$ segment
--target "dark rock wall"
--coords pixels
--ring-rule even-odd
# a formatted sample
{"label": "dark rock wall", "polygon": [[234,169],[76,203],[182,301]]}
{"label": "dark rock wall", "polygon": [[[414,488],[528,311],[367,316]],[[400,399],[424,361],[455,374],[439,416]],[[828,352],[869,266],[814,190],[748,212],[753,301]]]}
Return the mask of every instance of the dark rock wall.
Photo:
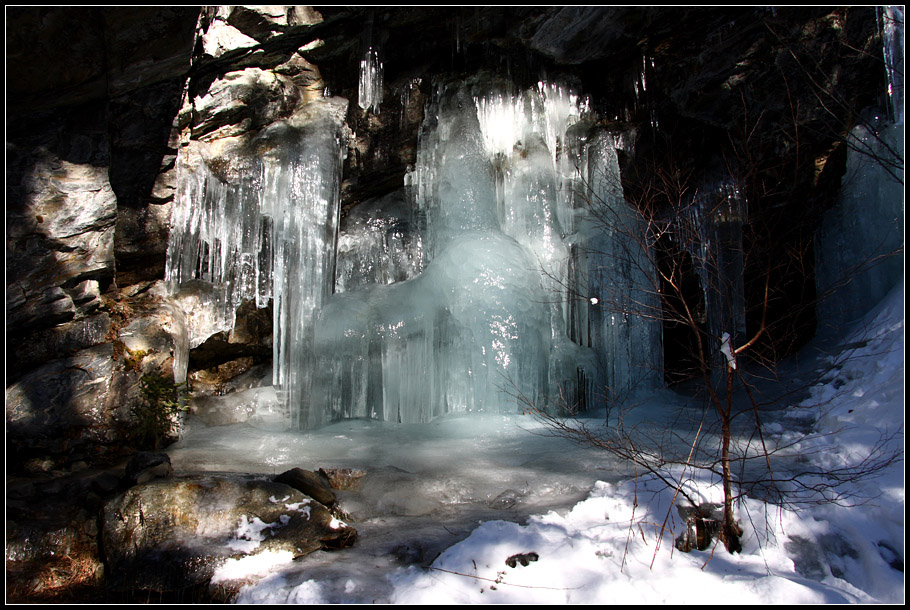
{"label": "dark rock wall", "polygon": [[[162,280],[178,147],[194,142],[227,141],[262,126],[327,93],[348,98],[349,147],[342,184],[344,209],[401,188],[408,165],[415,162],[418,131],[434,79],[460,79],[479,72],[529,87],[542,77],[567,79],[589,96],[603,123],[637,131],[637,148],[622,159],[628,200],[649,206],[667,202],[646,200],[657,176],[674,176],[690,190],[722,169],[735,174],[747,191],[750,215],[746,238],[756,254],[747,260],[746,296],[760,294],[768,277],[784,288],[769,315],[779,333],[768,333],[767,352],[779,355],[797,347],[814,330],[811,236],[821,212],[833,202],[844,166],[844,137],[866,108],[880,102],[884,75],[873,7],[814,8],[490,7],[334,7],[12,7],[7,9],[7,425],[11,447],[63,451],[60,434],[85,444],[116,443],[117,435],[104,432],[129,417],[124,411],[141,374],[170,367],[177,345],[157,338],[143,349],[126,329],[138,319],[173,338],[180,323],[155,281]],[[190,358],[199,368],[245,369],[266,357],[268,333],[251,333],[249,350],[227,337],[215,337]],[[383,100],[378,113],[362,111],[356,104],[359,60],[368,45],[378,49],[385,67]],[[768,265],[788,251],[788,265]],[[759,324],[761,313],[748,311],[749,324]]]}
{"label": "dark rock wall", "polygon": [[[11,7],[7,9],[7,176],[6,188],[7,277],[6,367],[7,456],[12,467],[38,463],[45,469],[118,451],[126,441],[130,401],[136,400],[140,374],[160,370],[169,371],[173,347],[167,328],[171,314],[158,296],[148,292],[149,284],[163,275],[172,187],[168,170],[177,151],[169,146],[170,127],[179,105],[190,62],[198,9],[190,7],[156,8]],[[144,319],[155,327],[137,348],[129,324]],[[44,454],[63,456],[56,463],[39,460]]]}

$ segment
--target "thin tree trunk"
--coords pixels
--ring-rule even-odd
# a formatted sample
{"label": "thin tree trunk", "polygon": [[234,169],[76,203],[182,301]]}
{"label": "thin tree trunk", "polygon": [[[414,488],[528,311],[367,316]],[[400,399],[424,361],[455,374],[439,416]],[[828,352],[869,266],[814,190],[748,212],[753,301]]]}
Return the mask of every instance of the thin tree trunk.
{"label": "thin tree trunk", "polygon": [[722,443],[721,454],[724,500],[723,523],[723,535],[725,547],[729,553],[741,551],[740,538],[742,531],[734,520],[733,506],[732,474],[730,466],[730,455],[733,376],[735,370],[731,367],[727,367],[727,386],[726,407],[722,415]]}

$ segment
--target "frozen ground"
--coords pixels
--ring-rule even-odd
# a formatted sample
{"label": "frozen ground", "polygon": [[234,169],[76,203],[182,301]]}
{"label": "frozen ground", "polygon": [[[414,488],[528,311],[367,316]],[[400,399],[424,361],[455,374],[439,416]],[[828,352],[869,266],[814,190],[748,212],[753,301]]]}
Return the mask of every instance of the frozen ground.
{"label": "frozen ground", "polygon": [[[364,420],[346,421],[307,434],[268,433],[243,425],[192,428],[183,441],[169,449],[175,469],[277,473],[289,468],[352,467],[368,470],[362,490],[343,494],[342,505],[352,516],[361,538],[354,547],[340,551],[315,553],[295,562],[282,555],[256,555],[232,561],[215,578],[243,584],[237,601],[255,603],[898,603],[904,602],[904,461],[889,466],[876,479],[853,485],[846,490],[872,499],[855,508],[826,504],[789,510],[747,499],[736,507],[744,531],[742,554],[730,555],[721,546],[684,554],[674,548],[674,539],[685,529],[673,503],[673,490],[598,451],[547,436],[541,424],[529,416],[444,417],[426,425],[400,425]],[[793,440],[802,460],[831,469],[860,460],[885,434],[899,433],[890,446],[903,450],[904,324],[902,283],[855,328],[835,357],[819,357],[814,350],[783,368],[790,382],[804,389],[790,400],[811,415],[801,423],[782,410],[765,413],[765,429],[776,439]],[[653,394],[637,415],[644,421],[659,421],[684,404],[676,395],[665,392]],[[717,502],[722,498],[717,482],[696,471],[687,473],[687,488],[706,501]],[[810,381],[813,368],[826,363],[833,367],[819,381]],[[819,436],[801,436],[813,420]],[[526,565],[506,559],[524,553]],[[684,438],[690,424],[679,423]]]}

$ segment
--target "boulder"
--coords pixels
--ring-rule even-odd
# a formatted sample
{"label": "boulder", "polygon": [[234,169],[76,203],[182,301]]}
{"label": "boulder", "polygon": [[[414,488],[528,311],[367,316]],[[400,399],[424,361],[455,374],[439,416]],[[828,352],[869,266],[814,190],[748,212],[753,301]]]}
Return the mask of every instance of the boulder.
{"label": "boulder", "polygon": [[218,567],[230,559],[267,551],[287,551],[299,557],[320,549],[337,549],[352,545],[357,535],[353,528],[335,518],[325,506],[295,489],[280,483],[237,475],[194,475],[178,478],[158,479],[133,487],[106,504],[102,514],[102,541],[110,585],[118,588],[162,591],[175,590],[207,582]]}
{"label": "boulder", "polygon": [[8,346],[7,375],[7,383],[18,380],[25,373],[50,361],[106,342],[111,326],[110,316],[105,312],[99,312],[84,318],[68,322],[34,333],[29,341],[15,341]]}
{"label": "boulder", "polygon": [[228,73],[213,83],[203,95],[193,101],[193,137],[206,141],[241,135],[258,129],[276,120],[290,116],[300,101],[300,91],[289,78],[258,68],[248,68]]}
{"label": "boulder", "polygon": [[99,279],[112,277],[114,265],[114,228],[116,213],[116,201],[105,167],[98,167],[87,161],[77,163],[62,159],[48,151],[28,152],[13,143],[9,150],[12,163],[27,174],[11,183],[8,190],[7,227],[7,336],[20,336],[29,330],[45,328],[69,321],[98,305],[85,295],[90,289],[86,282],[93,282],[94,297],[98,297]]}

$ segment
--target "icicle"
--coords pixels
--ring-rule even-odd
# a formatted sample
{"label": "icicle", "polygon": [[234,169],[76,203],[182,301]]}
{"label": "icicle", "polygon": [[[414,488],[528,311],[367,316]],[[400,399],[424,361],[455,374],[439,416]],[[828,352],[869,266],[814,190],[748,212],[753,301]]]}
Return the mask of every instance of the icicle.
{"label": "icicle", "polygon": [[370,110],[379,115],[382,98],[383,76],[383,65],[379,58],[378,51],[371,47],[365,52],[360,64],[358,91],[358,105],[364,110]]}
{"label": "icicle", "polygon": [[271,296],[271,259],[267,223],[260,212],[258,176],[244,176],[230,184],[215,175],[208,166],[201,153],[191,145],[178,154],[178,193],[172,211],[172,225],[166,259],[165,279],[171,296],[186,290],[189,282],[200,279],[206,285],[193,288],[194,307],[188,309],[190,332],[190,347],[195,347],[213,333],[233,329],[235,311],[244,300],[255,300],[258,306],[265,306]]}
{"label": "icicle", "polygon": [[901,6],[877,6],[876,13],[879,30],[881,34],[887,86],[886,92],[888,103],[889,119],[897,124],[904,124],[904,29],[905,7]]}
{"label": "icicle", "polygon": [[399,125],[399,129],[404,130],[406,126],[409,106],[410,104],[410,94],[411,84],[409,83],[402,87],[399,100],[400,104]]}

